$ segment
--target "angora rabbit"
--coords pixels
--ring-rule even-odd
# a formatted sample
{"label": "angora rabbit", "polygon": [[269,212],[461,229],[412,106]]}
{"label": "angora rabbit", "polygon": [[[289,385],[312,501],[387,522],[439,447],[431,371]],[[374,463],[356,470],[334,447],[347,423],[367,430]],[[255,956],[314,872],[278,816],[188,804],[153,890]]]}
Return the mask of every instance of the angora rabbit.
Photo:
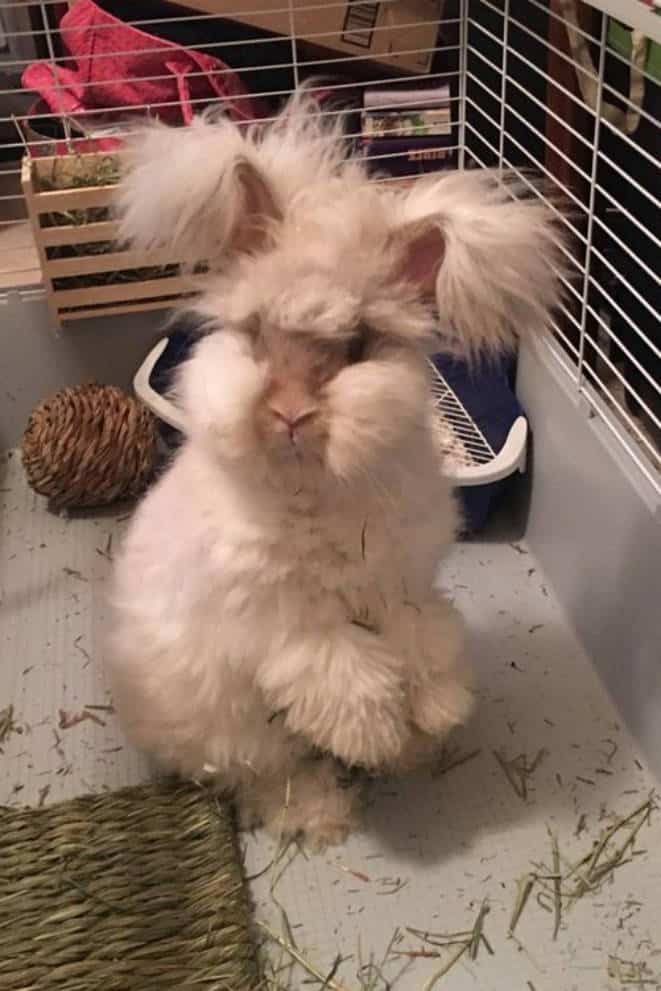
{"label": "angora rabbit", "polygon": [[184,447],[139,507],[116,566],[111,671],[118,709],[134,742],[186,776],[208,774],[235,792],[243,817],[279,828],[286,793],[286,829],[319,844],[341,841],[352,821],[356,791],[337,782],[338,766],[395,769],[421,761],[471,710],[472,696],[460,616],[433,587],[437,566],[455,531],[456,515],[449,484],[441,475],[430,426],[426,350],[438,330],[437,304],[445,348],[495,352],[514,343],[516,333],[543,328],[558,291],[553,266],[557,251],[551,216],[538,200],[512,198],[512,182],[485,171],[437,175],[405,188],[370,182],[360,162],[345,160],[340,130],[320,123],[317,106],[306,97],[297,97],[274,123],[246,133],[227,120],[199,119],[183,130],[152,124],[133,141],[119,203],[124,240],[195,263],[206,259],[214,273],[193,306],[208,325],[180,378],[179,397],[187,422]]}

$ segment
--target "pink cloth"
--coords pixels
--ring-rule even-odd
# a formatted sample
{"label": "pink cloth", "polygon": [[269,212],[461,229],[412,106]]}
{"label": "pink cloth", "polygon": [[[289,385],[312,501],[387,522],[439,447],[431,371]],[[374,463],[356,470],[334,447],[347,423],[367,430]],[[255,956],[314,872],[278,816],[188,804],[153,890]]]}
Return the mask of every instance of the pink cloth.
{"label": "pink cloth", "polygon": [[[258,115],[256,107],[236,73],[216,58],[156,37],[129,26],[100,8],[91,0],[79,0],[62,18],[59,29],[63,45],[73,58],[66,58],[67,66],[55,66],[43,60],[26,67],[22,77],[23,86],[37,91],[53,113],[63,112],[79,116],[86,111],[112,108],[122,110],[144,105],[153,107],[153,115],[172,123],[190,123],[194,110],[193,101],[223,100],[229,116],[236,121],[255,119]],[[156,107],[162,103],[173,104],[166,107]]]}

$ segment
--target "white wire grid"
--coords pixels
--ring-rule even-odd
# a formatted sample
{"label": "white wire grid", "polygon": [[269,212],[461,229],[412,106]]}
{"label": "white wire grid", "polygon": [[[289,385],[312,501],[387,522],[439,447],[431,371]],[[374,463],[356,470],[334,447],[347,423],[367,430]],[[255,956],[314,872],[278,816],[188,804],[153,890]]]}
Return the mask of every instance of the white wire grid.
{"label": "white wire grid", "polygon": [[[650,99],[658,85],[646,67],[641,71],[646,97],[642,103],[613,80],[613,71],[629,72],[629,60],[610,44],[607,17],[576,28],[568,0],[445,0],[439,34],[434,20],[422,20],[432,30],[429,45],[402,53],[431,57],[430,71],[406,79],[428,84],[449,84],[453,126],[450,140],[443,145],[462,167],[495,166],[517,170],[534,195],[546,196],[571,239],[564,244],[566,298],[553,324],[555,345],[549,344],[576,391],[607,426],[657,492],[661,493],[661,353],[657,306],[659,255],[657,187],[649,177],[658,166],[658,99]],[[214,0],[185,0],[185,7],[160,9],[156,3],[131,5],[130,25],[154,35],[194,29],[205,34],[203,50],[231,64],[250,38],[250,59],[236,71],[251,95],[275,103],[309,74],[331,74],[327,89],[342,98],[366,86],[387,90],[395,77],[374,57],[331,50],[334,32],[307,30],[304,44],[296,35],[295,17],[325,8],[345,9],[345,1],[270,3],[264,0],[235,5],[238,18],[250,10],[289,16],[289,34],[273,37],[251,28],[241,38],[215,40],[220,22],[213,12]],[[57,0],[0,1],[5,49],[0,54],[0,71],[9,74],[0,85],[0,127],[4,136],[0,166],[0,273],[13,268],[16,286],[34,280],[15,239],[2,245],[22,207],[17,187],[23,141],[11,133],[13,115],[34,128],[60,124],[62,137],[70,136],[70,122],[62,113],[17,111],[18,75],[38,57],[53,68],[62,54],[56,24],[65,5]],[[593,4],[660,41],[661,18],[637,0],[602,0]],[[612,104],[637,114],[648,140],[622,130],[604,111]],[[586,42],[591,62],[580,61],[569,40]],[[53,137],[32,135],[29,146],[51,145]],[[392,154],[370,154],[376,165],[387,167]],[[376,4],[354,4],[355,10],[371,17]],[[175,104],[160,103],[136,108],[152,113]],[[532,185],[531,172],[541,173],[547,185]],[[585,88],[592,88],[593,105],[585,104]],[[88,113],[105,119],[115,108]],[[382,0],[380,8],[401,4],[399,0]],[[347,112],[342,108],[323,111],[327,115]],[[357,131],[346,140],[360,141]],[[376,24],[374,33],[389,29]]]}
{"label": "white wire grid", "polygon": [[452,389],[436,366],[432,365],[431,385],[432,407],[436,414],[432,420],[437,443],[446,467],[469,467],[486,466],[494,459],[496,453],[468,412],[460,399]]}
{"label": "white wire grid", "polygon": [[[558,37],[582,39],[589,49],[592,72],[569,44],[562,47],[539,33],[538,20],[549,15],[548,5],[534,0],[467,1],[462,79],[464,132],[461,155],[466,165],[513,167],[534,195],[547,197],[569,236],[563,250],[567,265],[563,280],[567,296],[552,326],[560,347],[551,348],[591,413],[599,416],[655,489],[660,493],[661,357],[658,315],[659,228],[658,171],[658,83],[643,69],[644,93],[655,98],[639,103],[613,84],[607,71],[615,66],[630,71],[628,61],[609,42],[607,18],[596,18],[598,34],[579,28],[553,9],[549,13]],[[648,137],[645,145],[606,118],[607,104],[637,113]],[[582,96],[587,78],[592,86],[595,106],[588,106]],[[529,169],[543,175],[544,188],[530,182]],[[552,4],[565,13],[569,4]],[[552,107],[560,104],[562,115]]]}

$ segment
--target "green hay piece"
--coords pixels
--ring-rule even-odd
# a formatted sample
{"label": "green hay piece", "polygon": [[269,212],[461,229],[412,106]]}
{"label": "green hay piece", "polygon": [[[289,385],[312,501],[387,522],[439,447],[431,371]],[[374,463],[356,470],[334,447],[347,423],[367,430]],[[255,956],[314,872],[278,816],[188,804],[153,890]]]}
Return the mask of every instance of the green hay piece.
{"label": "green hay piece", "polygon": [[511,938],[533,891],[537,886],[536,900],[540,907],[554,915],[553,940],[557,940],[564,916],[580,898],[589,893],[593,894],[601,889],[602,885],[613,876],[615,870],[631,862],[635,853],[633,849],[639,832],[650,819],[653,810],[657,807],[655,794],[653,793],[632,812],[614,821],[609,827],[602,830],[598,839],[593,842],[589,850],[575,863],[569,863],[561,853],[557,836],[549,829],[551,845],[551,872],[544,864],[532,863],[535,870],[524,875],[517,883],[517,890],[508,928],[508,934]]}
{"label": "green hay piece", "polygon": [[548,752],[545,748],[541,748],[530,762],[527,755],[522,753],[511,759],[506,758],[503,754],[495,750],[491,752],[497,761],[516,795],[524,801],[528,799],[528,782],[543,760],[548,756]]}
{"label": "green hay piece", "polygon": [[553,885],[554,907],[554,920],[553,941],[557,940],[560,928],[562,917],[562,889],[561,885],[562,881],[560,870],[560,856],[557,836],[549,831],[551,840],[552,854]]}
{"label": "green hay piece", "polygon": [[431,771],[432,778],[437,778],[460,766],[478,757],[482,753],[481,748],[476,749],[467,753],[462,753],[459,747],[451,747],[444,745],[442,749],[438,760]]}
{"label": "green hay piece", "polygon": [[481,905],[471,934],[471,938],[468,949],[469,955],[471,960],[475,960],[481,943],[484,942],[489,953],[493,956],[493,950],[483,933],[484,920],[491,909],[486,899]]}
{"label": "green hay piece", "polygon": [[442,979],[459,961],[463,955],[468,951],[469,944],[464,942],[460,947],[447,961],[439,970],[435,972],[425,986],[423,991],[432,991]]}
{"label": "green hay piece", "polygon": [[424,987],[424,991],[431,991],[439,985],[445,976],[449,973],[466,953],[472,962],[477,959],[480,947],[484,945],[490,955],[494,955],[494,951],[484,932],[484,922],[490,910],[489,900],[484,899],[480,906],[472,930],[444,933],[435,933],[414,929],[407,927],[406,931],[420,939],[427,945],[442,948],[456,947],[443,964],[440,969],[434,972]]}
{"label": "green hay piece", "polygon": [[508,936],[513,936],[516,927],[526,905],[533,888],[537,880],[536,874],[528,873],[518,880],[517,885],[517,892],[513,909],[508,928]]}
{"label": "green hay piece", "polygon": [[[50,176],[41,175],[38,180],[38,192],[50,192],[59,190],[92,188],[119,184],[121,176],[117,161],[109,155],[90,160],[77,155],[72,164],[71,157],[67,157],[54,160]],[[91,207],[84,209],[76,209],[69,211],[58,211],[41,215],[40,223],[43,228],[58,226],[77,226],[110,220],[111,216],[109,207]],[[101,253],[112,250],[112,242],[97,242],[106,248],[89,252],[88,245],[69,246],[69,254],[53,255],[48,257],[70,257],[77,254]]]}
{"label": "green hay piece", "polygon": [[622,987],[632,986],[639,989],[649,986],[659,988],[659,978],[654,975],[646,962],[627,961],[609,954],[607,971],[609,978],[617,980]]}
{"label": "green hay piece", "polygon": [[50,176],[39,176],[39,191],[61,189],[87,188],[91,186],[106,186],[119,184],[121,173],[117,157],[113,155],[84,156],[79,154],[74,156],[54,157]]}
{"label": "green hay piece", "polygon": [[[602,831],[598,840],[594,842],[590,851],[572,866],[563,880],[572,880],[575,884],[569,895],[569,905],[588,892],[598,890],[601,886],[613,873],[615,869],[629,862],[630,858],[625,859],[627,854],[632,850],[637,836],[644,824],[648,822],[652,812],[656,806],[654,793],[631,813],[617,820],[609,827]],[[625,834],[624,840],[618,845],[615,837],[619,838]]]}
{"label": "green hay piece", "polygon": [[259,985],[257,955],[251,932],[251,908],[242,873],[230,809],[201,788],[188,785],[148,785],[97,796],[87,796],[39,810],[0,809],[0,988],[40,991],[204,991],[254,991]]}
{"label": "green hay piece", "polygon": [[[6,742],[9,737],[15,733],[20,734],[23,732],[23,728],[17,725],[14,719],[14,708],[12,703],[0,711],[0,745]],[[4,752],[0,749],[0,753]]]}
{"label": "green hay piece", "polygon": [[408,963],[398,975],[392,979],[385,978],[384,969],[393,959],[397,959],[397,954],[394,949],[401,941],[402,935],[399,927],[394,930],[380,963],[376,963],[373,952],[370,956],[370,960],[363,965],[361,948],[359,938],[358,955],[359,965],[357,975],[359,982],[360,991],[377,991],[381,989],[388,991],[394,987],[408,966]]}
{"label": "green hay piece", "polygon": [[[297,947],[280,936],[264,923],[259,922],[258,926],[266,935],[268,939],[285,951],[303,970],[324,987],[333,991],[348,991],[345,987],[334,980],[333,974],[324,974],[317,965],[307,959]],[[269,989],[274,986],[272,977],[266,976],[266,982]],[[339,968],[339,963],[335,969]]]}

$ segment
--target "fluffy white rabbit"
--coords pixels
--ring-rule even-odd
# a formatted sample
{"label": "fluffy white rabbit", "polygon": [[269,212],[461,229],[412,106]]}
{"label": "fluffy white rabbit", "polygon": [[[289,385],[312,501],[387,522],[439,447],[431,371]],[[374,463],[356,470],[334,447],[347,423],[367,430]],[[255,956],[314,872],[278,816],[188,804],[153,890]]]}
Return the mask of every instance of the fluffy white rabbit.
{"label": "fluffy white rabbit", "polygon": [[400,768],[422,759],[471,711],[470,670],[463,654],[461,618],[433,586],[437,567],[455,532],[457,517],[449,485],[440,472],[430,426],[426,351],[441,322],[442,346],[472,354],[512,346],[517,334],[543,329],[557,297],[557,238],[551,215],[538,198],[518,199],[514,183],[483,170],[431,176],[407,188],[370,182],[360,162],[345,159],[340,129],[322,124],[316,103],[299,95],[273,123],[248,132],[225,120],[199,119],[183,130],[152,124],[133,140],[120,196],[123,237],[138,247],[165,250],[193,265],[206,259],[215,273],[194,306],[208,327],[181,375],[178,396],[186,415],[186,443],[136,512],[115,568],[110,666],[117,707],[134,742],[186,776],[210,773],[235,792],[245,818],[281,829],[283,803],[288,795],[286,829],[319,844],[341,841],[351,824],[356,794],[336,781],[337,763],[374,769]]}

